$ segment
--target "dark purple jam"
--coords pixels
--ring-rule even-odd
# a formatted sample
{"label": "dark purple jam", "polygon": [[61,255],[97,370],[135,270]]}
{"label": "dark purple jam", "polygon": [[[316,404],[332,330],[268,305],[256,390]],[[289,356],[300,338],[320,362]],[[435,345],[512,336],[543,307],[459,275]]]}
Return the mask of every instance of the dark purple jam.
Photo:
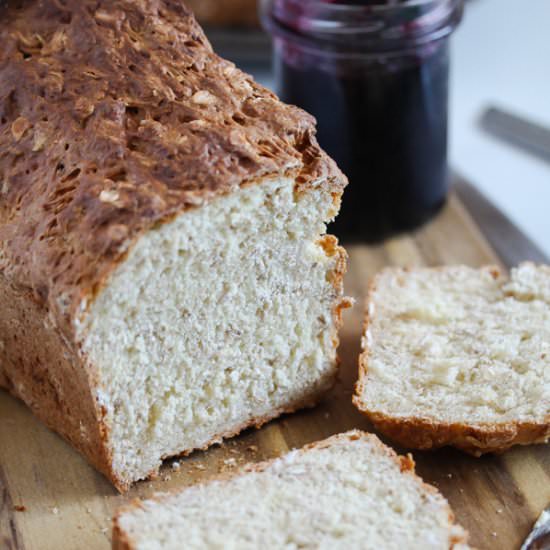
{"label": "dark purple jam", "polygon": [[[329,229],[343,240],[375,242],[395,234],[416,228],[432,217],[444,204],[448,188],[447,137],[449,57],[448,41],[443,37],[406,45],[397,52],[374,48],[358,41],[356,56],[353,48],[354,34],[337,37],[346,44],[323,44],[316,35],[304,48],[304,41],[296,43],[291,39],[294,28],[283,34],[275,35],[275,68],[279,94],[284,101],[300,106],[317,118],[319,143],[336,161],[351,181],[344,194],[341,212]],[[373,50],[362,56],[364,48]]]}
{"label": "dark purple jam", "polygon": [[444,42],[423,60],[393,70],[383,65],[348,74],[340,74],[322,69],[295,66],[281,58],[277,60],[276,73],[281,84],[280,93],[282,100],[298,105],[318,118],[318,141],[349,178],[350,184],[345,192],[340,214],[330,229],[341,238],[377,241],[395,233],[412,229],[429,219],[444,204],[447,188],[447,103],[448,63],[447,46]]}

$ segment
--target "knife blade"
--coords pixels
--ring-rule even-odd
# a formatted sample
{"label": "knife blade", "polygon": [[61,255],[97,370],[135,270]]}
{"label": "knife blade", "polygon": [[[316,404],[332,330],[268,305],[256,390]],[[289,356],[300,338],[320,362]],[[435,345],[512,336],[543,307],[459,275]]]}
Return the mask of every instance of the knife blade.
{"label": "knife blade", "polygon": [[493,135],[525,150],[550,163],[550,129],[533,121],[528,120],[520,116],[508,112],[497,107],[489,107],[483,113],[480,121],[483,128]]}
{"label": "knife blade", "polygon": [[550,506],[544,510],[534,526],[533,529],[525,541],[520,550],[550,550]]}

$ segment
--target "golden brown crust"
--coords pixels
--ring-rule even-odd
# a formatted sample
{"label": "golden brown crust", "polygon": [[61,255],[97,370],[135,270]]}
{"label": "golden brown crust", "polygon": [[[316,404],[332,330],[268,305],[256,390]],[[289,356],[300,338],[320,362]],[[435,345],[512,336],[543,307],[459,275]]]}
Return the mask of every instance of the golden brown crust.
{"label": "golden brown crust", "polygon": [[[95,0],[6,0],[0,8],[0,182],[0,385],[25,401],[44,422],[65,437],[121,490],[128,489],[129,481],[118,478],[111,468],[104,415],[93,394],[97,373],[82,352],[75,336],[75,322],[142,234],[180,214],[243,187],[283,175],[296,178],[298,191],[308,191],[320,182],[338,201],[346,181],[332,160],[321,151],[315,139],[314,119],[296,107],[286,105],[231,64],[217,57],[188,8],[178,0],[105,0],[99,5]],[[246,424],[261,424],[270,419],[255,419]],[[299,408],[295,405],[272,415]]]}
{"label": "golden brown crust", "polygon": [[258,13],[257,0],[186,0],[187,5],[193,10],[198,20],[203,24],[215,26],[239,26],[252,27],[258,25]]}
{"label": "golden brown crust", "polygon": [[546,424],[540,424],[525,422],[511,422],[499,424],[486,424],[470,425],[462,423],[440,423],[429,419],[417,418],[399,419],[375,412],[368,411],[361,406],[356,395],[353,400],[357,407],[369,417],[376,429],[404,447],[423,450],[428,450],[440,448],[444,446],[452,446],[470,454],[478,457],[486,453],[501,453],[515,445],[527,445],[539,443],[547,443],[550,439],[550,417]]}
{"label": "golden brown crust", "polygon": [[[394,450],[382,443],[376,435],[357,430],[352,430],[345,433],[335,435],[324,440],[309,444],[301,448],[298,452],[302,454],[310,450],[327,448],[339,441],[364,439],[375,446],[380,452],[393,460],[404,475],[410,475],[419,483],[422,490],[429,494],[441,496],[436,488],[426,483],[416,474],[414,461],[411,455],[403,456],[397,455]],[[136,548],[129,536],[122,528],[120,524],[120,517],[131,512],[137,508],[141,507],[141,500],[137,499],[118,510],[113,518],[113,550],[132,550]],[[463,548],[467,548],[468,533],[456,525],[454,515],[447,501],[443,497],[443,501],[447,511],[449,527],[458,528],[450,531],[449,550],[453,550],[455,546],[464,545]],[[277,458],[261,462],[245,465],[241,470],[216,477],[205,483],[221,480],[221,481],[244,475],[249,472],[261,472],[270,466]],[[155,496],[150,500],[160,501],[169,496],[181,491],[174,490],[166,493]]]}
{"label": "golden brown crust", "polygon": [[[364,403],[362,397],[365,386],[368,382],[368,372],[369,348],[366,336],[362,342],[363,351],[359,358],[359,375],[353,398],[354,405],[371,420],[376,429],[403,447],[422,450],[430,450],[448,446],[452,446],[477,457],[487,453],[501,453],[515,445],[527,445],[541,443],[547,443],[550,439],[550,415],[541,423],[526,422],[482,423],[447,423],[428,418],[412,417],[394,417],[370,409],[368,403]],[[376,290],[378,278],[383,274],[379,273],[370,283],[366,301],[363,334],[367,335],[371,321],[371,298]],[[482,267],[496,280],[504,275],[497,266]],[[401,268],[402,273],[407,273],[411,269]]]}

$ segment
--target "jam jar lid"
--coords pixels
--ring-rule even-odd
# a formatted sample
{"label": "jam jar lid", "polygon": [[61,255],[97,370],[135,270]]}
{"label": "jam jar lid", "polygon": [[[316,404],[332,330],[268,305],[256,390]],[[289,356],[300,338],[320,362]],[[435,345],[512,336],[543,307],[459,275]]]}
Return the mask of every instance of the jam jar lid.
{"label": "jam jar lid", "polygon": [[406,49],[444,38],[452,32],[462,18],[464,0],[362,0],[261,0],[261,13],[264,24],[274,34],[291,35],[294,40],[317,43],[317,47],[331,45],[341,50],[355,51],[359,48],[365,51],[380,52]]}

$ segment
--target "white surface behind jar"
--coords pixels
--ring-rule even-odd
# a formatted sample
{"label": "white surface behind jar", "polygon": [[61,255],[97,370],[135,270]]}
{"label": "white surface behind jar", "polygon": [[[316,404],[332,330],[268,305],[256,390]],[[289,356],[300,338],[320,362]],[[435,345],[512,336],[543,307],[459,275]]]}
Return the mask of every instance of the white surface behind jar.
{"label": "white surface behind jar", "polygon": [[451,135],[450,154],[451,164],[471,181],[514,221],[550,258],[550,164],[503,142],[486,133],[479,127],[479,118],[485,106],[492,104],[526,117],[550,127],[550,0],[529,0],[525,3],[514,0],[473,0],[467,4],[465,18],[452,39],[451,116]]}

